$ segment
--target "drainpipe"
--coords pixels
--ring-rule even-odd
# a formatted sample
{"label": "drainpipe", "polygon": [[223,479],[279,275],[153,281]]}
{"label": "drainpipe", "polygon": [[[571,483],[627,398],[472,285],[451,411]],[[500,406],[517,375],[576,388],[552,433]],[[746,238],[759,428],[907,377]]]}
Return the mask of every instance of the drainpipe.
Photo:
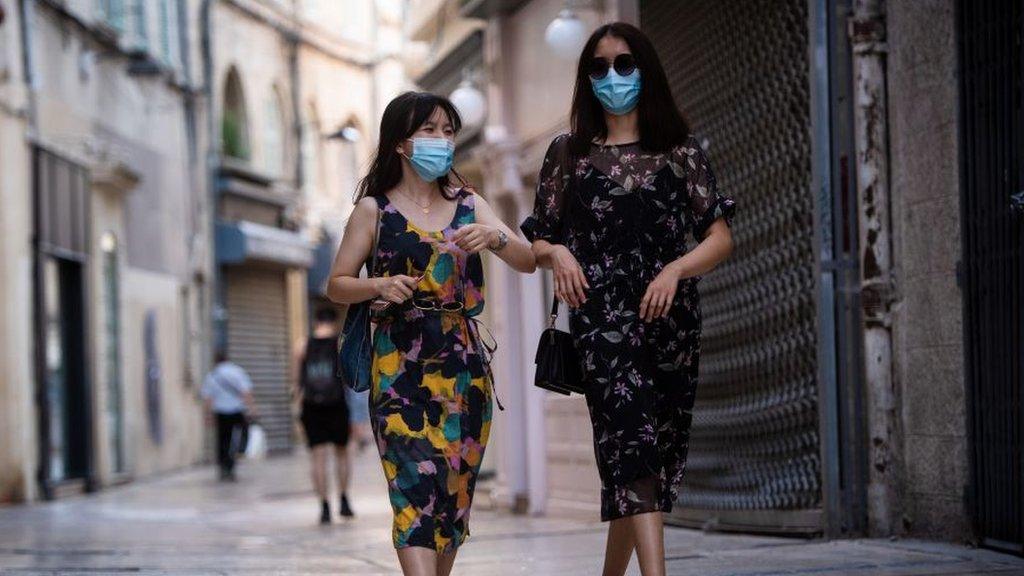
{"label": "drainpipe", "polygon": [[35,142],[38,136],[37,131],[37,100],[36,95],[35,62],[33,48],[31,24],[35,15],[35,0],[19,0],[18,5],[22,58],[23,78],[26,88],[26,116],[28,128],[28,137],[31,142]]}
{"label": "drainpipe", "polygon": [[296,156],[295,169],[295,181],[296,191],[302,191],[305,177],[301,154],[301,144],[303,140],[303,128],[301,118],[301,103],[302,93],[300,83],[301,79],[299,63],[300,40],[298,32],[285,33],[285,39],[289,45],[289,69],[291,88],[292,110],[293,124],[292,128],[296,150],[300,150],[300,154]]}
{"label": "drainpipe", "polygon": [[214,97],[213,30],[211,19],[213,6],[216,0],[203,0],[200,10],[201,53],[203,80],[203,95],[206,105],[206,128],[207,136],[206,149],[206,176],[209,202],[207,215],[208,221],[210,272],[209,298],[211,323],[210,327],[211,341],[207,351],[206,365],[212,365],[213,355],[215,351],[224,349],[226,343],[224,297],[221,273],[216,257],[216,227],[220,194],[217,182],[217,172],[219,164]]}
{"label": "drainpipe", "polygon": [[892,231],[890,215],[889,163],[885,60],[887,51],[885,32],[886,24],[883,0],[855,0],[849,30],[851,44],[854,91],[854,114],[860,250],[861,290],[863,327],[869,469],[867,500],[869,530],[872,535],[893,535],[899,530],[898,488],[900,457],[898,421],[898,397],[893,371],[892,344],[892,310],[896,294],[893,275],[892,250]]}
{"label": "drainpipe", "polygon": [[[43,305],[41,287],[43,283],[38,240],[35,238],[37,211],[33,201],[32,211],[33,249],[32,268],[33,343],[34,347],[33,364],[34,389],[33,397],[38,417],[36,431],[37,449],[35,467],[36,485],[43,499],[50,500],[54,497],[49,481],[50,474],[48,448],[50,444],[50,412],[43,368],[45,361],[44,323],[42,317]],[[35,12],[34,0],[18,0],[23,82],[26,89],[26,108],[27,140],[33,144],[38,142],[36,88],[32,34],[32,24]],[[24,484],[26,494],[33,494],[27,480]],[[35,188],[34,174],[29,181],[30,190]],[[34,157],[35,149],[30,152]]]}

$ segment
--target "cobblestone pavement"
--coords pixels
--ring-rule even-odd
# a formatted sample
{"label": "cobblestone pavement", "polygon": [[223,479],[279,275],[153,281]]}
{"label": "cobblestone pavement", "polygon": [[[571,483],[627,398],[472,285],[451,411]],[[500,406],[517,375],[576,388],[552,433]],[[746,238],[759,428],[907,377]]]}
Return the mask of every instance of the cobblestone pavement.
{"label": "cobblestone pavement", "polygon": [[[400,574],[390,542],[390,513],[376,456],[368,452],[357,460],[352,499],[358,518],[324,527],[317,526],[318,505],[308,489],[305,455],[242,465],[238,484],[218,484],[211,468],[200,468],[106,490],[94,495],[36,505],[0,508],[0,575],[118,574],[204,576],[209,575]],[[728,535],[674,528],[666,531],[669,574],[711,576],[855,575],[860,576],[959,575],[975,574],[1024,575],[1024,559],[988,551],[919,541],[851,540],[829,542],[757,536]],[[473,517],[473,536],[460,553],[456,575],[599,575],[605,528],[594,520],[514,516],[489,509],[487,495],[480,493]]]}

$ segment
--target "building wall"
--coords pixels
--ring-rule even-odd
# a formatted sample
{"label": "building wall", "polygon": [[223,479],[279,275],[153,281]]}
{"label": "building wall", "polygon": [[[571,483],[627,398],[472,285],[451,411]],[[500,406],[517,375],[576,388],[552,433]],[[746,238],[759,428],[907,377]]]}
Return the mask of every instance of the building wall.
{"label": "building wall", "polygon": [[0,26],[0,205],[4,206],[0,213],[0,265],[4,271],[0,278],[0,381],[0,503],[35,498],[36,488],[34,480],[37,458],[35,449],[36,424],[31,382],[33,382],[32,342],[31,289],[32,265],[31,242],[31,208],[29,191],[29,152],[25,135],[27,127],[26,110],[27,101],[20,62],[19,14],[10,3],[6,3],[6,19]]}
{"label": "building wall", "polygon": [[[562,59],[552,54],[544,39],[545,28],[565,6],[556,0],[535,0],[526,4],[509,18],[501,31],[507,65],[504,88],[508,102],[506,107],[509,129],[518,145],[518,167],[522,184],[516,195],[519,221],[511,223],[514,228],[533,210],[535,181],[544,155],[553,137],[567,130],[577,63],[576,59]],[[568,397],[535,389],[531,394],[542,397],[544,434],[542,443],[546,483],[546,507],[553,511],[576,510],[594,513],[598,510],[600,484],[595,461],[591,424],[585,400],[579,395]],[[531,302],[535,317],[547,318],[551,284],[536,278],[523,281],[520,291],[523,302]],[[532,387],[533,372],[532,355],[543,323],[535,322],[523,328],[521,357],[523,386]],[[604,20],[606,15],[590,10],[578,13],[589,29],[595,28]],[[561,319],[566,320],[564,308]]]}
{"label": "building wall", "polygon": [[[91,189],[90,248],[86,264],[87,346],[93,433],[92,466],[100,486],[128,477],[143,476],[196,463],[200,456],[202,421],[195,385],[197,366],[185,360],[203,349],[202,333],[193,332],[183,319],[196,317],[195,302],[181,293],[195,294],[193,279],[206,259],[201,255],[205,234],[197,205],[205,194],[196,188],[186,131],[181,57],[167,54],[160,41],[156,12],[148,12],[149,40],[154,59],[164,62],[160,75],[130,75],[124,50],[130,43],[125,34],[119,48],[98,41],[93,32],[100,20],[97,2],[82,0],[68,3],[69,18],[37,2],[30,22],[37,125],[33,136],[42,146],[87,168],[94,177],[115,165],[130,175],[126,189],[112,193]],[[0,408],[4,442],[0,443],[0,501],[33,500],[39,496],[36,481],[38,445],[32,311],[33,284],[30,129],[24,117],[24,82],[18,66],[23,50],[14,32],[18,9],[8,2],[8,19],[0,29],[0,102],[0,145],[3,149],[0,179],[4,207],[0,258],[6,272],[0,281],[3,361],[0,379]],[[111,231],[119,242],[121,333],[120,371],[123,401],[126,474],[113,475],[106,411],[109,388],[104,329],[105,291],[99,238]],[[148,311],[154,311],[159,325],[157,355],[162,371],[159,382],[162,440],[159,445],[150,437],[146,401],[142,324]]]}
{"label": "building wall", "polygon": [[924,0],[917,2],[888,2],[888,59],[893,220],[899,301],[895,311],[894,357],[900,400],[905,464],[901,489],[904,526],[910,534],[960,540],[968,533],[964,497],[969,474],[966,429],[961,297],[956,278],[956,266],[960,259],[958,102],[957,53],[953,0]]}
{"label": "building wall", "polygon": [[[343,61],[315,49],[303,47],[300,73],[303,103],[301,110],[305,117],[305,128],[320,131],[311,137],[318,149],[315,154],[318,159],[313,173],[303,175],[310,180],[306,184],[307,196],[303,199],[307,206],[306,225],[312,230],[322,225],[333,237],[338,238],[352,209],[355,185],[372,152],[373,141],[370,137],[370,128],[379,120],[372,117],[373,77],[370,70],[353,62]],[[327,140],[323,137],[347,125],[355,127],[363,135],[358,142],[349,142],[336,139]]]}

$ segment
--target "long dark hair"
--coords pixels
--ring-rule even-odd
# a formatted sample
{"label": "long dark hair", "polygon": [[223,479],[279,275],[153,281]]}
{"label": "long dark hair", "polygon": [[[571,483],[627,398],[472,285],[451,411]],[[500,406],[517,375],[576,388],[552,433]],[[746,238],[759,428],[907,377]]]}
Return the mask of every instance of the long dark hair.
{"label": "long dark hair", "polygon": [[662,64],[651,42],[644,33],[634,26],[623,22],[617,22],[601,26],[590,36],[583,49],[579,60],[571,113],[571,136],[569,144],[570,153],[576,158],[586,156],[593,140],[602,140],[608,136],[603,108],[594,94],[589,76],[589,64],[600,40],[606,36],[621,38],[629,46],[641,75],[642,83],[637,107],[641,149],[651,152],[667,151],[685,142],[690,133],[690,126],[676,105]]}
{"label": "long dark hair", "polygon": [[[379,134],[379,144],[369,169],[358,185],[355,202],[367,196],[381,196],[398,185],[402,177],[401,157],[395,149],[415,133],[431,116],[437,108],[441,108],[448,117],[456,134],[461,130],[462,120],[454,105],[446,98],[431,93],[410,91],[397,96],[387,106],[382,116]],[[449,175],[445,175],[437,180],[442,194],[448,197],[450,185]],[[462,180],[453,168],[452,173]]]}

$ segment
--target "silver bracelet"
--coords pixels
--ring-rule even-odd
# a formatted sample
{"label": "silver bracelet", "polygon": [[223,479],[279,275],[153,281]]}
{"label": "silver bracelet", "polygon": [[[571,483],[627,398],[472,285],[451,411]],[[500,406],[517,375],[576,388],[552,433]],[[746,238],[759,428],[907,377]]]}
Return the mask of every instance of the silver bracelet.
{"label": "silver bracelet", "polygon": [[494,247],[488,246],[488,249],[496,253],[500,251],[506,247],[509,241],[508,235],[502,230],[498,230],[498,241],[497,246]]}

